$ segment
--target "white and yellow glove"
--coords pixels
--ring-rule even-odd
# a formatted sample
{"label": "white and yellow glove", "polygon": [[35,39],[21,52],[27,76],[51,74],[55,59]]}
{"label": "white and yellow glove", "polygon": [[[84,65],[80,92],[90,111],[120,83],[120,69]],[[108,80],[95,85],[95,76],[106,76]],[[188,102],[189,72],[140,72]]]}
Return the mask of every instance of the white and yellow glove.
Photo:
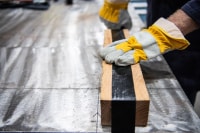
{"label": "white and yellow glove", "polygon": [[127,29],[131,29],[132,25],[131,18],[127,10],[129,0],[104,0],[104,3],[99,12],[99,14],[101,21],[105,24],[107,28],[112,29],[123,29],[123,28]]}
{"label": "white and yellow glove", "polygon": [[106,47],[102,48],[100,51],[100,56],[108,63],[114,63],[117,65],[121,66],[125,66],[138,63],[142,60],[147,60],[169,51],[176,50],[182,50],[188,47],[189,43],[185,38],[179,29],[171,22],[166,19],[162,18],[158,20],[151,26],[147,29],[143,29],[142,31],[136,33],[132,36],[127,39],[120,40],[112,43]]}

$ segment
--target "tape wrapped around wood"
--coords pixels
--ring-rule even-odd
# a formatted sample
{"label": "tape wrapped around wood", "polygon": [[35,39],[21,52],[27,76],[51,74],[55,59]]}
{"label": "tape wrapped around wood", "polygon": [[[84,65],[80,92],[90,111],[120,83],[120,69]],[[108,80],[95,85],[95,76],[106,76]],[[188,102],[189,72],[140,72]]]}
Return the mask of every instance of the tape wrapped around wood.
{"label": "tape wrapped around wood", "polygon": [[[101,123],[104,127],[104,125],[111,125],[112,132],[126,130],[126,132],[133,131],[135,126],[145,126],[147,125],[149,109],[150,100],[143,76],[139,63],[137,64],[125,67],[121,67],[110,64],[106,64],[104,60],[102,64],[103,70],[101,84],[100,100],[101,106]],[[114,41],[119,40],[124,38],[128,38],[129,35],[128,30],[118,31],[114,31],[109,29],[105,30],[104,41],[104,46],[105,46]]]}

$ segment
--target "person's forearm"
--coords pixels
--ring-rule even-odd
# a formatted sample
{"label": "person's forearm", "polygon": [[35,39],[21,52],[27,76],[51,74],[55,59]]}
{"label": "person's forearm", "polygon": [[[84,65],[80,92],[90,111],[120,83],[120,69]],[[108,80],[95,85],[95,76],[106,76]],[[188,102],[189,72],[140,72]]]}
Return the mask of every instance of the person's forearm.
{"label": "person's forearm", "polygon": [[168,20],[174,23],[180,30],[183,34],[184,35],[185,35],[199,28],[199,26],[196,22],[192,20],[193,19],[189,17],[185,12],[180,9],[178,10],[173,14],[170,16],[169,16]]}

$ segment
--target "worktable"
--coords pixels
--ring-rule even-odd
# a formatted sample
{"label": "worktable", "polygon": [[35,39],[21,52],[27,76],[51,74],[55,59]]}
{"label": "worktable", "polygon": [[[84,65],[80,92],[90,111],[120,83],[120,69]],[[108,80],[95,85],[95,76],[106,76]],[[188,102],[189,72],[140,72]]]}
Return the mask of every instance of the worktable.
{"label": "worktable", "polygon": [[[36,132],[110,132],[110,127],[102,127],[100,121],[100,112],[99,93],[102,68],[101,64],[103,60],[98,56],[98,51],[103,45],[104,34],[105,26],[100,21],[98,17],[98,11],[103,1],[95,0],[90,1],[78,0],[74,0],[72,5],[66,5],[65,1],[51,2],[50,10],[41,11],[18,8],[14,9],[1,9],[0,12],[0,104],[0,132],[7,131]],[[150,97],[150,109],[147,127],[135,127],[135,133],[166,133],[170,132],[183,133],[200,133],[200,120],[194,111],[183,91],[163,57],[159,57],[146,61],[140,63],[145,81]],[[130,33],[135,32],[143,26],[137,15],[133,12],[132,16],[133,20],[133,28]]]}

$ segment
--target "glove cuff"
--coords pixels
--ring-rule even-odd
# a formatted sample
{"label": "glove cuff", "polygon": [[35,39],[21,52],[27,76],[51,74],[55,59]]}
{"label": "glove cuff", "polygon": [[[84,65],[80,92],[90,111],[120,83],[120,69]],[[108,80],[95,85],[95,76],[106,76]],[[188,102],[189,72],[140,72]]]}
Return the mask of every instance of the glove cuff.
{"label": "glove cuff", "polygon": [[153,24],[161,28],[165,31],[171,36],[175,37],[176,38],[180,38],[185,39],[184,35],[182,33],[177,26],[173,23],[164,18],[161,18],[159,19]]}
{"label": "glove cuff", "polygon": [[128,4],[128,2],[119,2],[121,3],[113,2],[109,2],[108,0],[104,0],[104,6],[107,7],[117,10],[118,10],[122,9],[127,10]]}
{"label": "glove cuff", "polygon": [[110,3],[117,4],[127,3],[131,0],[104,0]]}
{"label": "glove cuff", "polygon": [[105,0],[104,3],[104,4],[100,10],[99,12],[99,16],[104,19],[108,21],[113,23],[117,23],[119,22],[120,10],[127,10],[128,4],[128,2],[120,3],[114,3],[114,2],[112,3],[107,0]]}
{"label": "glove cuff", "polygon": [[185,38],[180,30],[171,22],[163,18],[160,18],[159,20],[155,22],[152,26],[149,27],[146,31],[152,34],[154,37],[160,49],[161,53],[164,53],[173,50],[177,49],[178,50],[182,50],[188,47],[189,45],[189,43]]}

